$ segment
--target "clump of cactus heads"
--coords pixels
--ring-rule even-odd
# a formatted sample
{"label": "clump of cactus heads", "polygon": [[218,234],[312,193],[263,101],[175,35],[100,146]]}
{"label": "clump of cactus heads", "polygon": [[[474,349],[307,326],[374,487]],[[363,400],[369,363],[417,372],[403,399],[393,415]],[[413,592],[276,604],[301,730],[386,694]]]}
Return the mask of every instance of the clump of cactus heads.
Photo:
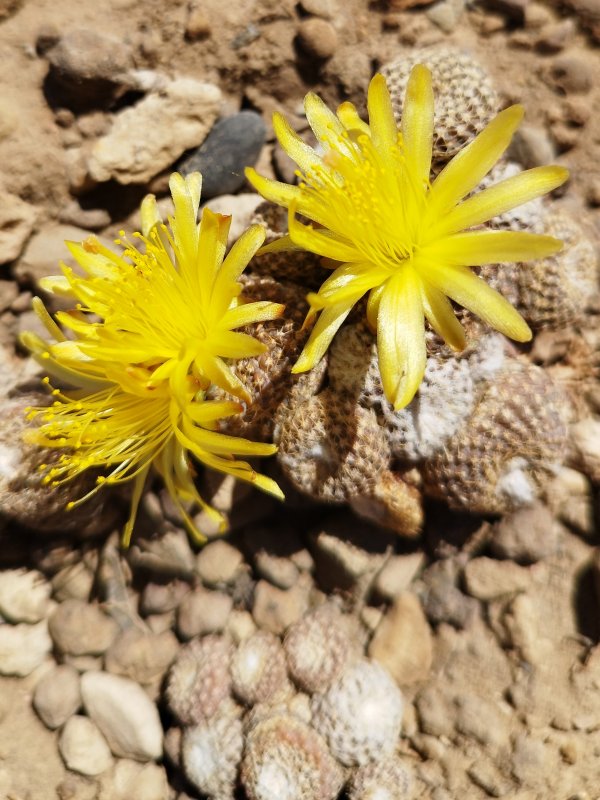
{"label": "clump of cactus heads", "polygon": [[333,800],[338,796],[344,781],[344,771],[330,753],[324,740],[313,728],[292,715],[276,714],[259,722],[248,732],[241,771],[241,780],[249,800]]}
{"label": "clump of cactus heads", "polygon": [[424,491],[443,500],[453,508],[483,513],[502,513],[533,501],[556,467],[564,459],[568,440],[568,423],[572,407],[565,392],[539,367],[513,359],[489,383],[472,416],[444,450],[423,463]]}
{"label": "clump of cactus heads", "polygon": [[200,639],[195,639],[180,649],[177,657],[168,674],[166,689],[166,697],[169,708],[180,723],[184,725],[197,724],[211,719],[231,694],[231,679],[229,667],[233,652],[233,644],[226,636],[210,635]]}
{"label": "clump of cactus heads", "polygon": [[408,797],[412,782],[411,772],[404,762],[395,755],[381,761],[367,764],[358,768],[353,775],[348,788],[348,800],[403,800]]}
{"label": "clump of cactus heads", "polygon": [[360,765],[379,760],[393,752],[397,744],[401,728],[404,703],[402,694],[388,673],[381,665],[367,659],[362,659],[349,667],[327,691],[313,696],[313,724],[316,730],[324,736],[332,752],[341,763],[347,766]]}
{"label": "clump of cactus heads", "polygon": [[485,70],[470,56],[451,47],[433,46],[416,49],[396,60],[382,66],[381,71],[385,78],[390,91],[395,117],[400,122],[405,91],[412,68],[417,64],[424,64],[432,71],[435,98],[433,161],[443,163],[453,157],[487,125],[497,112],[499,104],[497,94]]}

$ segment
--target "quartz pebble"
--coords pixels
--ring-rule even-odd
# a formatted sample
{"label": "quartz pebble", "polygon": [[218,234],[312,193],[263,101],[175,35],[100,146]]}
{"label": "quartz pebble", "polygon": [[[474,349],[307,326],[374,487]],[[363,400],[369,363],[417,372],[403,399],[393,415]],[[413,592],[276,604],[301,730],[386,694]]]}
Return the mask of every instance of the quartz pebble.
{"label": "quartz pebble", "polygon": [[40,718],[49,729],[56,729],[63,725],[81,707],[81,699],[79,675],[76,669],[72,666],[63,664],[56,666],[44,675],[36,685],[33,697],[33,705]]}
{"label": "quartz pebble", "polygon": [[7,570],[0,572],[0,614],[5,620],[15,623],[22,622],[31,624],[41,621],[47,613],[50,606],[49,602],[51,587],[39,572],[22,569],[20,570]]}
{"label": "quartz pebble", "polygon": [[45,620],[33,625],[23,624],[12,625],[8,624],[0,624],[0,675],[13,675],[23,677],[30,674],[43,663],[52,650],[52,641],[48,633],[48,627]]}
{"label": "quartz pebble", "polygon": [[81,690],[83,702],[86,712],[102,731],[114,755],[141,761],[157,760],[162,754],[162,740],[163,732],[157,708],[140,686],[132,680],[104,672],[86,672],[81,679]]}
{"label": "quartz pebble", "polygon": [[82,716],[72,716],[66,723],[62,730],[58,743],[59,750],[66,765],[69,769],[84,775],[95,776],[110,768],[113,762],[110,750],[104,738],[96,725],[89,718]]}

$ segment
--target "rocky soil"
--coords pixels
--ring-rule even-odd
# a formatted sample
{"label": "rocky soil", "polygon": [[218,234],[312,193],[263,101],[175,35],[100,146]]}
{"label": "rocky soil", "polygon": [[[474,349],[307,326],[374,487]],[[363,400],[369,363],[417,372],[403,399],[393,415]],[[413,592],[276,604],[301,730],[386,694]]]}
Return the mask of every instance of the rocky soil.
{"label": "rocky soil", "polygon": [[600,122],[594,112],[600,101],[600,6],[597,1],[465,0],[308,0],[172,1],[0,0],[0,358],[0,800],[184,800],[264,797],[260,782],[279,774],[281,798],[384,800],[598,800],[600,796],[600,386],[598,378],[600,299],[591,297],[583,324],[538,334],[530,357],[564,383],[581,406],[570,453],[539,501],[504,516],[464,514],[427,499],[422,535],[408,540],[363,521],[344,508],[310,503],[290,489],[286,507],[226,480],[202,475],[203,490],[229,516],[231,533],[198,551],[191,545],[159,482],[144,497],[132,547],[123,554],[117,543],[127,503],[118,495],[67,516],[62,495],[41,502],[26,480],[31,468],[15,445],[23,425],[21,393],[37,387],[37,368],[18,347],[18,334],[39,326],[30,306],[41,277],[55,273],[67,240],[81,241],[92,231],[107,242],[139,225],[139,201],[149,190],[164,198],[171,169],[201,169],[211,209],[233,214],[238,234],[260,202],[243,180],[243,166],[255,162],[260,173],[291,181],[294,169],[273,138],[270,115],[280,109],[303,134],[302,97],[312,88],[333,104],[349,98],[363,110],[368,79],[379,66],[419,46],[448,43],[474,55],[490,74],[504,104],[523,102],[527,113],[510,155],[524,167],[555,162],[572,170],[560,205],[585,221],[596,248],[600,232]]}

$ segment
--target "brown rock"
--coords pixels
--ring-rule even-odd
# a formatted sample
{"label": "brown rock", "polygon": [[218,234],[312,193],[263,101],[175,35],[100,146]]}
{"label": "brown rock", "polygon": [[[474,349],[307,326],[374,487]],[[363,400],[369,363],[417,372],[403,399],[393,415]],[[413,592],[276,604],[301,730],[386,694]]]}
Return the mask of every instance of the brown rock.
{"label": "brown rock", "polygon": [[471,560],[466,566],[464,574],[467,591],[473,596],[481,600],[491,600],[507,594],[511,594],[523,591],[529,584],[531,579],[527,569],[509,561],[499,561],[486,557],[482,557]]}
{"label": "brown rock", "polygon": [[62,602],[49,619],[49,632],[56,647],[61,653],[77,656],[82,655],[100,655],[108,649],[118,633],[118,625],[113,619],[109,617],[96,605],[90,605],[77,599],[73,599]]}
{"label": "brown rock", "polygon": [[177,616],[177,632],[182,639],[187,640],[199,635],[221,632],[224,628],[229,614],[233,606],[233,600],[229,595],[219,591],[209,591],[200,587],[185,596],[178,609]]}
{"label": "brown rock", "polygon": [[281,590],[262,580],[257,583],[255,591],[254,604],[252,610],[252,615],[258,627],[278,635],[283,634],[288,627],[302,617],[308,608],[308,598],[311,582],[303,579],[309,576],[302,576],[290,590]]}
{"label": "brown rock", "polygon": [[433,644],[431,632],[418,598],[410,592],[402,592],[396,599],[394,604],[388,611],[375,632],[368,649],[369,656],[384,665],[399,685],[403,685],[425,680],[431,667],[433,652]]}
{"label": "brown rock", "polygon": [[162,679],[174,658],[179,646],[176,638],[171,631],[166,631],[160,634],[148,633],[135,628],[129,628],[118,635],[105,654],[105,668],[107,672],[129,678],[136,682],[157,692]]}
{"label": "brown rock", "polygon": [[337,34],[334,27],[329,22],[315,17],[303,20],[298,27],[298,37],[299,43],[304,52],[308,55],[321,60],[328,59],[335,53],[338,43]]}
{"label": "brown rock", "polygon": [[539,502],[530,507],[522,509],[506,516],[498,523],[491,539],[491,549],[494,555],[504,558],[511,559],[521,564],[531,564],[552,554],[557,548],[557,528],[553,515],[547,507]]}
{"label": "brown rock", "polygon": [[32,206],[13,194],[4,191],[0,193],[0,265],[13,261],[20,255],[32,232],[37,218],[37,210]]}

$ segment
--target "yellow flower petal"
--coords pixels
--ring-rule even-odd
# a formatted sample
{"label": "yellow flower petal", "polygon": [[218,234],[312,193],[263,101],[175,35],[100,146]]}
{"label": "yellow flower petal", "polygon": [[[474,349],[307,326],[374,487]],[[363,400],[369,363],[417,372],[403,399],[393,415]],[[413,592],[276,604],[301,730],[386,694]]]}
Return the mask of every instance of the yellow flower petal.
{"label": "yellow flower petal", "polygon": [[397,411],[411,402],[422,380],[426,363],[426,352],[424,332],[424,321],[420,280],[412,268],[406,267],[387,283],[380,300],[378,317],[377,340],[378,357],[383,389],[386,397]]}
{"label": "yellow flower petal", "polygon": [[339,105],[337,112],[338,118],[342,124],[348,131],[369,136],[371,135],[370,127],[359,116],[355,106],[350,101],[346,101]]}
{"label": "yellow flower petal", "polygon": [[245,176],[249,182],[261,196],[270,201],[287,208],[294,200],[298,201],[302,192],[298,186],[289,185],[272,179],[265,178],[259,175],[253,168],[247,167],[244,171]]}
{"label": "yellow flower petal", "polygon": [[360,253],[354,245],[348,240],[344,241],[336,234],[326,229],[318,229],[299,223],[295,218],[296,204],[294,201],[290,206],[288,218],[289,235],[295,244],[319,255],[341,261],[356,261],[360,259]]}
{"label": "yellow flower petal", "polygon": [[295,373],[306,372],[315,366],[325,353],[335,334],[347,316],[357,299],[351,298],[345,301],[323,310],[320,315],[303,350],[291,371]]}
{"label": "yellow flower petal", "polygon": [[453,265],[478,266],[495,262],[517,262],[546,257],[561,250],[562,241],[553,237],[524,232],[500,231],[473,231],[453,235],[438,240],[433,244],[423,248],[419,255],[426,263],[437,262]]}
{"label": "yellow flower petal", "polygon": [[292,128],[281,114],[275,112],[273,115],[273,126],[275,134],[284,150],[300,168],[305,173],[309,173],[311,169],[321,167],[322,163],[321,157],[317,155],[314,149],[304,142]]}
{"label": "yellow flower petal", "polygon": [[445,295],[434,287],[422,280],[421,285],[421,297],[425,316],[437,334],[451,347],[459,351],[463,350],[466,344],[466,339],[464,329],[455,314],[451,304]]}
{"label": "yellow flower petal", "polygon": [[431,265],[428,271],[428,279],[441,291],[460,305],[471,311],[492,327],[516,341],[525,342],[530,340],[532,335],[528,325],[510,303],[482,279],[474,274],[467,267]]}
{"label": "yellow flower petal", "polygon": [[397,145],[398,131],[392,108],[388,89],[383,75],[377,73],[369,84],[367,101],[369,117],[369,126],[373,145],[384,155]]}
{"label": "yellow flower petal", "polygon": [[344,142],[345,130],[342,124],[337,117],[316,94],[309,92],[306,96],[304,102],[305,113],[310,126],[318,140],[323,143],[340,145]]}
{"label": "yellow flower petal", "polygon": [[514,133],[521,121],[524,113],[522,106],[514,105],[499,113],[474,140],[459,152],[444,168],[433,183],[429,200],[430,220],[445,213],[476,187],[495,164],[508,146]]}
{"label": "yellow flower petal", "polygon": [[277,319],[283,316],[285,309],[284,305],[267,301],[256,301],[254,302],[244,303],[229,310],[223,317],[222,324],[226,327],[236,328],[252,323]]}
{"label": "yellow flower petal", "polygon": [[434,113],[434,102],[431,73],[428,68],[421,64],[417,64],[410,73],[402,114],[402,128],[403,146],[407,163],[413,168],[418,179],[428,183],[431,165],[432,153]]}
{"label": "yellow flower petal", "polygon": [[567,180],[569,173],[565,168],[556,166],[544,166],[531,169],[506,179],[470,197],[451,211],[430,231],[430,235],[440,236],[480,224],[509,210],[552,191]]}

